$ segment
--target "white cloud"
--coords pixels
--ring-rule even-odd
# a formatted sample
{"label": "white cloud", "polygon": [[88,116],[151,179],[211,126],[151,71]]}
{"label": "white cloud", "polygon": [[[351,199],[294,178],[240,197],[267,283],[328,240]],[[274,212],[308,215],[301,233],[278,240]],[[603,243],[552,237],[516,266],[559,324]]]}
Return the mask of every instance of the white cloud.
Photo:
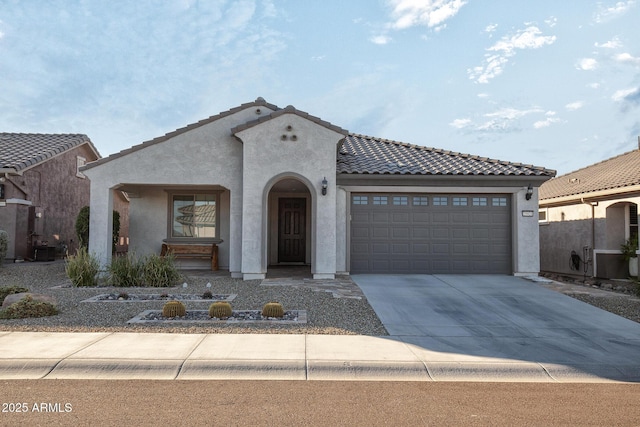
{"label": "white cloud", "polygon": [[488,98],[490,95],[487,93],[478,93],[477,96],[479,98]]}
{"label": "white cloud", "polygon": [[472,124],[472,120],[464,118],[466,119],[456,119],[452,121],[449,125],[458,129],[461,129],[467,127]]}
{"label": "white cloud", "polygon": [[604,43],[597,43],[599,42],[594,43],[594,46],[600,48],[614,49],[622,47],[622,43],[620,42],[619,38],[615,37],[614,38]]}
{"label": "white cloud", "polygon": [[489,24],[485,29],[484,31],[487,33],[491,33],[495,32],[498,26],[498,24]]}
{"label": "white cloud", "polygon": [[539,114],[545,112],[542,109],[536,107],[528,109],[522,110],[512,108],[503,108],[491,113],[484,114],[483,117],[490,119],[479,125],[475,129],[482,132],[504,132],[513,131],[518,119],[531,114]]}
{"label": "white cloud", "polygon": [[550,17],[544,21],[548,26],[552,28],[556,26],[557,24],[557,18],[553,16]]}
{"label": "white cloud", "polygon": [[634,5],[635,7],[636,0],[628,0],[626,1],[619,1],[612,6],[606,6],[599,4],[598,10],[594,16],[594,21],[597,23],[601,23],[608,20],[613,19],[624,14],[630,10]]}
{"label": "white cloud", "polygon": [[636,65],[640,65],[640,57],[634,57],[630,54],[625,52],[617,55],[613,58],[617,61],[623,63],[628,63]]}
{"label": "white cloud", "polygon": [[576,64],[576,68],[580,70],[590,71],[595,69],[596,67],[597,69],[598,64],[597,60],[594,58],[583,58]]}
{"label": "white cloud", "polygon": [[394,21],[390,23],[390,27],[394,29],[405,29],[410,27],[423,25],[432,28],[442,25],[445,21],[455,16],[462,7],[466,4],[466,0],[388,0],[389,6],[393,8],[391,16]]}
{"label": "white cloud", "polygon": [[589,84],[586,86],[593,89],[598,89],[600,87],[600,83],[594,82]]}
{"label": "white cloud", "polygon": [[612,100],[617,102],[626,101],[637,102],[640,97],[640,87],[636,87],[634,88],[630,88],[616,91],[612,96]]}
{"label": "white cloud", "polygon": [[504,65],[508,63],[510,58],[517,54],[517,50],[537,49],[555,42],[557,36],[543,36],[541,30],[535,26],[528,26],[526,29],[517,31],[515,34],[504,36],[492,46],[486,49],[489,53],[485,54],[484,64],[467,70],[470,79],[474,80],[478,83],[487,83],[492,79],[503,73]]}
{"label": "white cloud", "polygon": [[584,102],[582,101],[574,101],[576,102],[569,103],[565,105],[565,108],[569,111],[574,111],[584,107]]}
{"label": "white cloud", "polygon": [[381,45],[385,45],[389,43],[391,41],[391,37],[390,37],[386,35],[377,35],[379,36],[374,36],[369,40],[375,44]]}
{"label": "white cloud", "polygon": [[549,117],[544,120],[538,121],[536,121],[533,125],[534,128],[537,129],[548,127],[552,124],[555,123],[561,122],[561,120],[557,118],[551,117]]}

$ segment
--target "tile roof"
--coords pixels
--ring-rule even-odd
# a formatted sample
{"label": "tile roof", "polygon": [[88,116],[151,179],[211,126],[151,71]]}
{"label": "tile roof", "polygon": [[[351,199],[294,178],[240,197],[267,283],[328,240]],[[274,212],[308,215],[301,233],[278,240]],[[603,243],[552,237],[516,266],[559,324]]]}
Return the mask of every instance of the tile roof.
{"label": "tile roof", "polygon": [[485,175],[554,177],[555,171],[536,166],[514,163],[461,153],[409,144],[356,134],[350,134],[345,139],[339,149],[338,156],[337,172],[343,174],[426,175]]}
{"label": "tile roof", "polygon": [[540,187],[539,196],[541,201],[562,197],[582,195],[599,191],[618,190],[622,192],[628,187],[640,184],[640,150],[634,150],[617,156],[552,179],[546,182]]}
{"label": "tile roof", "polygon": [[8,169],[17,172],[24,170],[58,155],[66,151],[86,143],[90,144],[97,157],[101,157],[87,136],[83,134],[47,134],[25,133],[0,133],[0,169]]}

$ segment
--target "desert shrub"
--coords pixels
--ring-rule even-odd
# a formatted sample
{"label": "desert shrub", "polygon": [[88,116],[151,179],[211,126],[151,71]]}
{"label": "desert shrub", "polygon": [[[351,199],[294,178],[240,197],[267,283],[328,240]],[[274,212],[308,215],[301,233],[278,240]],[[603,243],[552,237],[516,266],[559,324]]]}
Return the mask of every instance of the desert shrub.
{"label": "desert shrub", "polygon": [[82,207],[77,216],[75,226],[76,234],[78,238],[78,242],[80,247],[88,248],[89,238],[89,232],[90,210],[89,206]]}
{"label": "desert shrub", "polygon": [[57,308],[52,304],[39,301],[34,301],[31,296],[27,295],[24,298],[17,302],[0,311],[0,318],[5,319],[12,319],[25,318],[50,316],[58,314]]}
{"label": "desert shrub", "polygon": [[0,268],[3,264],[6,256],[8,251],[8,234],[5,230],[0,230]]}
{"label": "desert shrub", "polygon": [[[84,206],[80,210],[76,219],[75,227],[76,233],[80,247],[88,248],[89,243],[90,225],[90,206]],[[120,213],[113,209],[112,238],[112,253],[115,253],[120,231]]]}
{"label": "desert shrub", "polygon": [[4,261],[8,251],[9,238],[7,232],[3,230],[0,230],[0,267],[2,267],[4,263]]}
{"label": "desert shrub", "polygon": [[107,267],[109,275],[109,282],[112,286],[119,287],[130,287],[143,286],[143,278],[142,274],[144,266],[142,261],[136,258],[135,254],[128,253],[128,254],[121,256],[114,256],[111,261],[110,265]]}
{"label": "desert shrub", "polygon": [[19,286],[12,285],[14,286],[1,286],[0,289],[0,305],[1,305],[5,298],[7,296],[11,294],[21,293],[25,292],[29,292],[29,289]]}
{"label": "desert shrub", "polygon": [[95,256],[88,253],[87,249],[83,247],[80,247],[75,255],[69,256],[65,262],[65,270],[67,275],[71,280],[74,286],[80,287],[93,286],[97,286],[98,282],[97,277],[99,270],[99,262]]}
{"label": "desert shrub", "polygon": [[175,264],[175,260],[173,256],[169,255],[162,257],[156,254],[151,254],[144,258],[142,270],[143,281],[146,286],[155,287],[170,287],[176,285],[181,278],[181,276]]}

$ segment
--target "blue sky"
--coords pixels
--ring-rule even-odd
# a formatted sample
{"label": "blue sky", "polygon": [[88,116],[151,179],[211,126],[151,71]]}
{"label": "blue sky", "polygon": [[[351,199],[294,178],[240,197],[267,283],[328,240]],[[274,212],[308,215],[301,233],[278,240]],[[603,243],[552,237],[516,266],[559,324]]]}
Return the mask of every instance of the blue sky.
{"label": "blue sky", "polygon": [[80,1],[0,0],[0,132],[86,133],[104,157],[261,96],[280,107],[291,105],[352,132],[555,169],[561,174],[637,148],[640,123],[640,1],[540,0],[270,0]]}

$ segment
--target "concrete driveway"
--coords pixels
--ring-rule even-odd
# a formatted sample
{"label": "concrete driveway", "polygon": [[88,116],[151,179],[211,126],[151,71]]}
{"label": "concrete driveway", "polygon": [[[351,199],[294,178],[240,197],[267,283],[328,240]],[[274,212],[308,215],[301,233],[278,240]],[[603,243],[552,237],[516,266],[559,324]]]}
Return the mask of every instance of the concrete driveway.
{"label": "concrete driveway", "polygon": [[640,324],[623,318],[543,287],[532,281],[518,277],[498,275],[355,275],[351,278],[358,284],[393,339],[405,342],[430,360],[457,361],[464,363],[501,363],[513,361],[538,363],[550,371],[558,368],[573,370],[576,374],[629,381],[640,381]]}

